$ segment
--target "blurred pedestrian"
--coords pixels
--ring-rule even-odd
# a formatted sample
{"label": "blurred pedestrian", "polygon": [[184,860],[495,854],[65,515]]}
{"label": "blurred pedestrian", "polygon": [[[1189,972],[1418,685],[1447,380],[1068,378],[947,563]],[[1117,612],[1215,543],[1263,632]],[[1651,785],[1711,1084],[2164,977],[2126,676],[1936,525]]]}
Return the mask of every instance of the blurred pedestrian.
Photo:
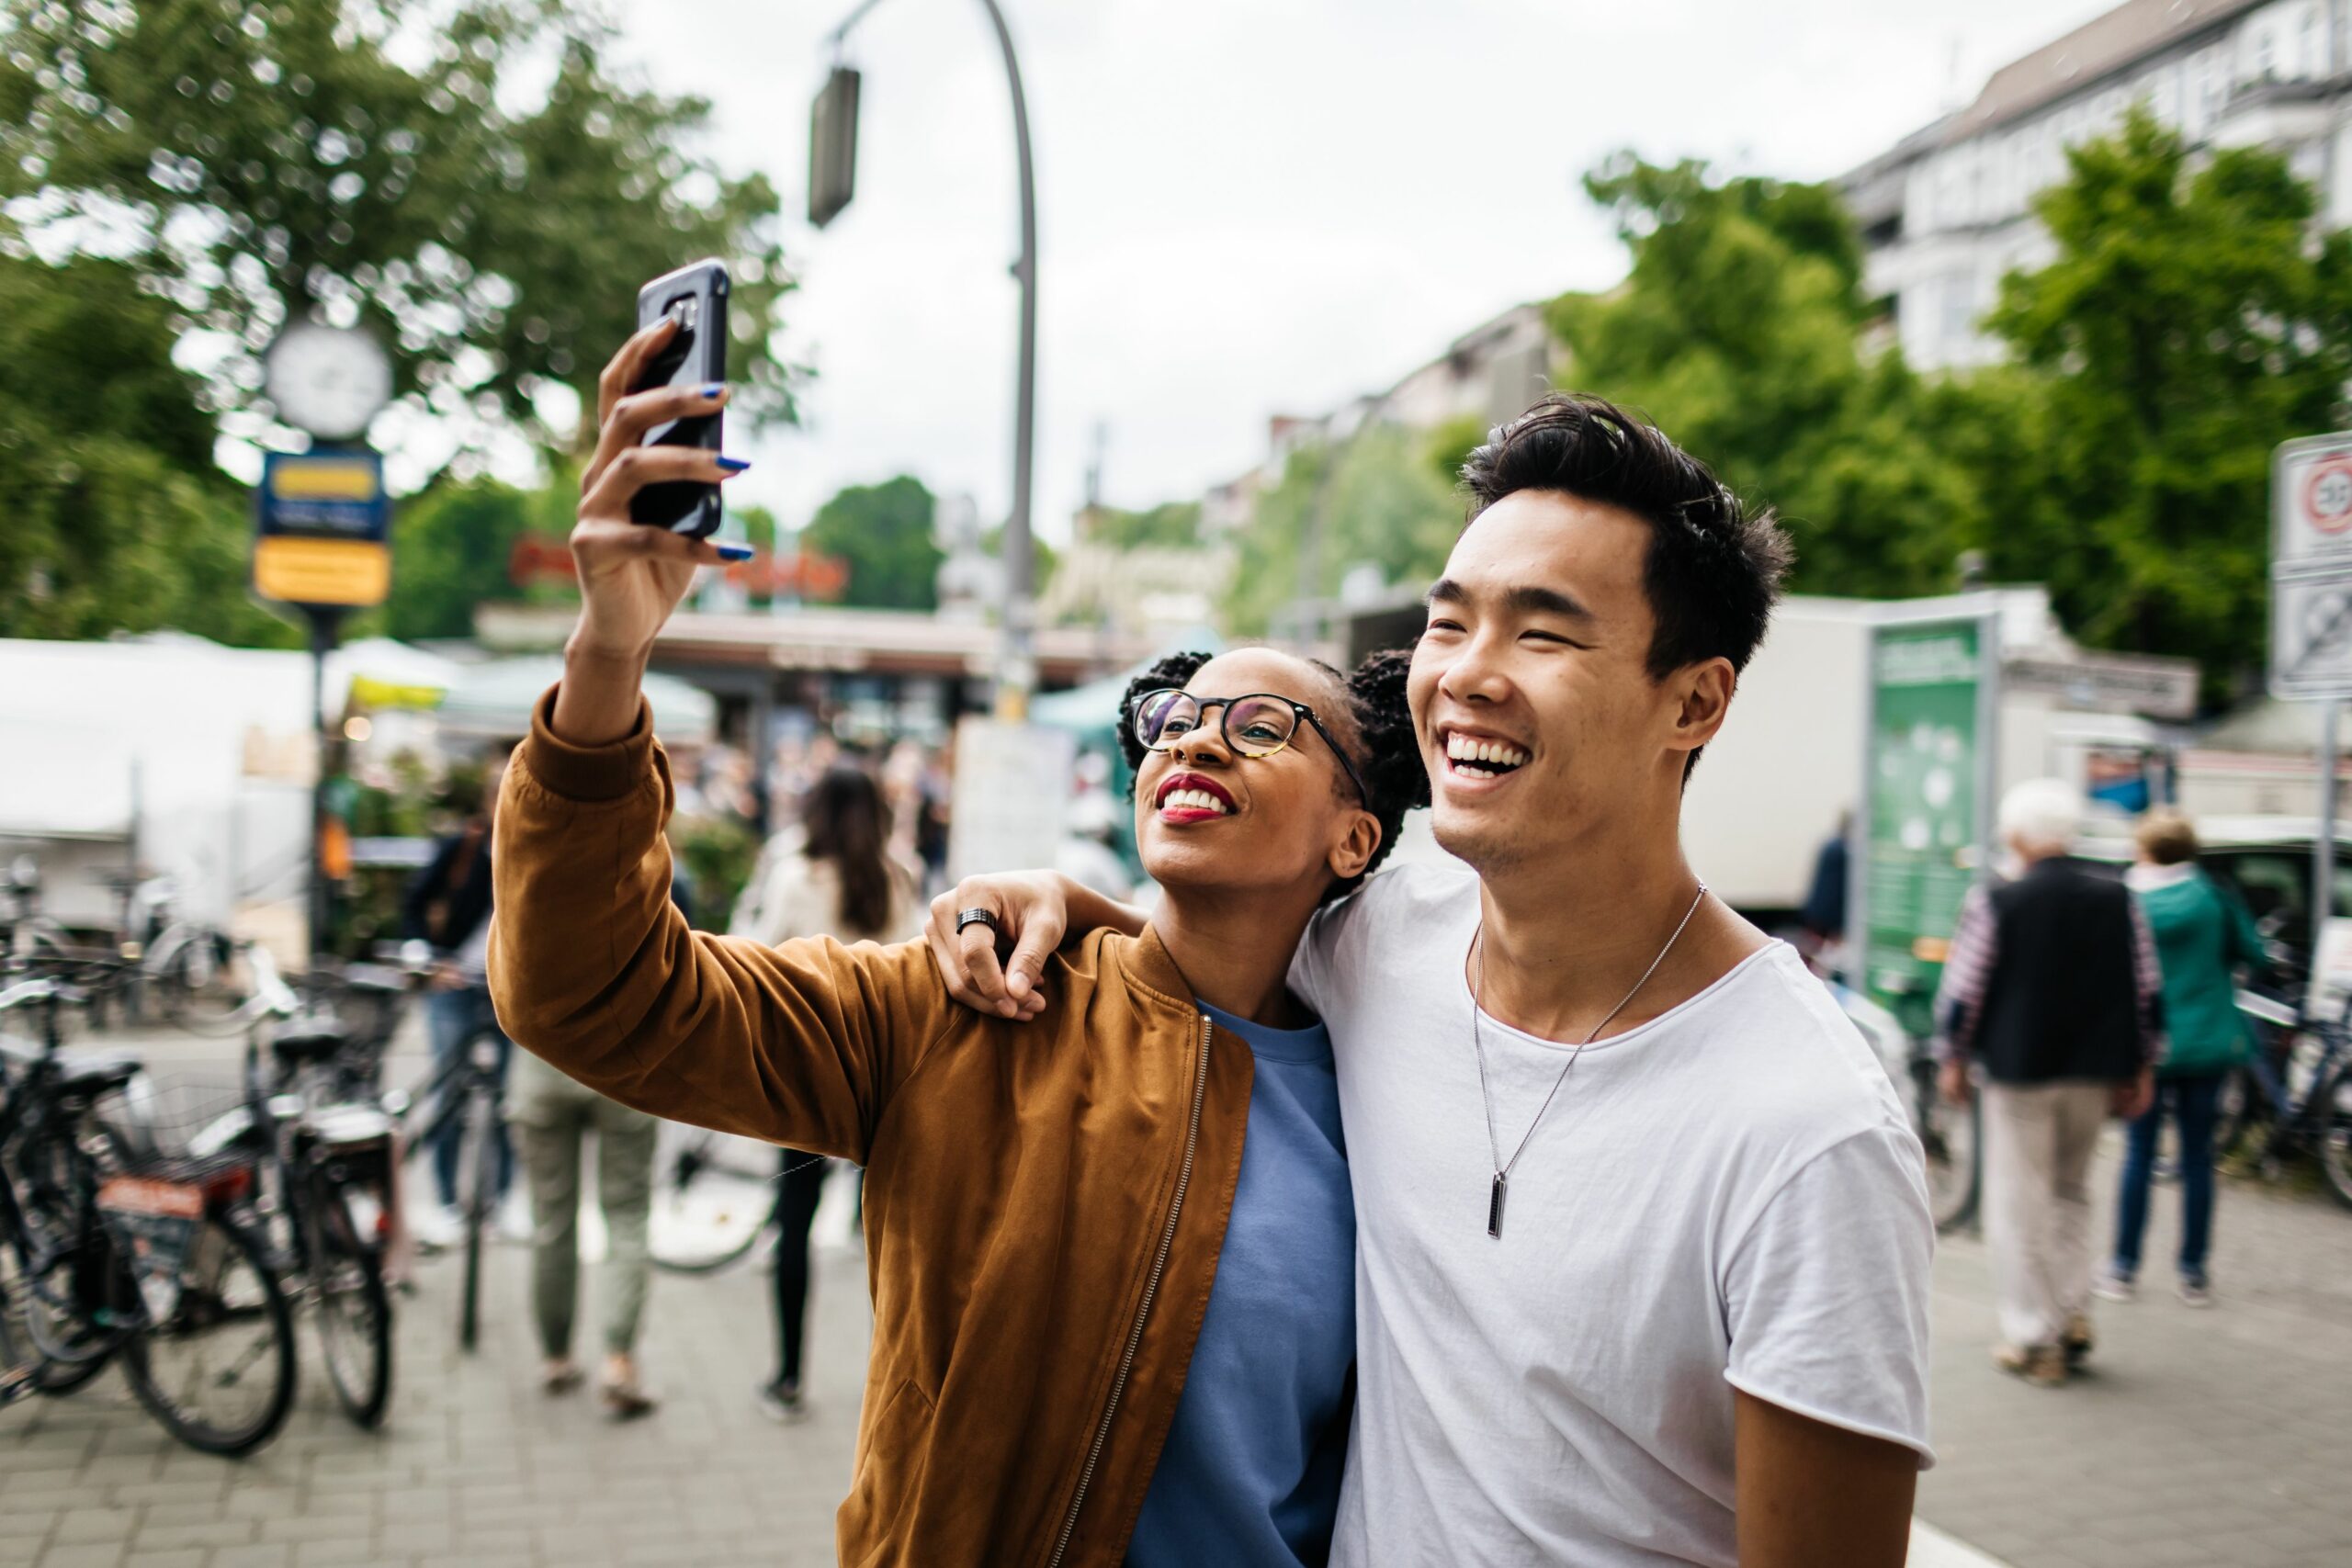
{"label": "blurred pedestrian", "polygon": [[[763,855],[763,872],[738,905],[730,931],[772,947],[798,937],[830,935],[846,942],[906,941],[921,931],[922,910],[914,874],[890,853],[891,813],[880,786],[865,769],[836,764],[817,780],[804,799],[801,821],[774,856]],[[809,1235],[831,1161],[786,1148],[781,1157],[777,1241],[774,1259],[774,1308],[779,1351],[776,1371],[756,1390],[760,1407],[774,1418],[788,1423],[803,1419],[802,1365],[810,1267]]]}
{"label": "blurred pedestrian", "polygon": [[548,1393],[567,1393],[585,1376],[571,1356],[579,1289],[579,1219],[585,1135],[595,1134],[596,1203],[607,1241],[602,1277],[604,1362],[599,1391],[608,1415],[625,1420],[649,1414],[657,1403],[645,1387],[635,1354],[650,1280],[649,1225],[658,1119],[596,1093],[526,1052],[515,1065],[510,1120],[520,1136],[533,1213],[531,1274],[534,1316],[543,1358],[542,1385]]}
{"label": "blurred pedestrian", "polygon": [[2175,1121],[2183,1211],[2178,1268],[2180,1297],[2192,1307],[2212,1304],[2208,1264],[2214,1200],[2212,1140],[2221,1086],[2228,1072],[2250,1055],[2250,1037],[2235,1005],[2234,968],[2267,964],[2264,944],[2248,911],[2195,864],[2199,845],[2193,823],[2177,810],[2162,807],[2146,815],[2136,832],[2137,860],[2127,877],[2154,936],[2162,972],[2167,1051],[2157,1070],[2155,1100],[2131,1125],[2120,1186],[2114,1258],[2095,1291],[2103,1299],[2127,1303],[2135,1293],[2158,1138],[2166,1113]]}
{"label": "blurred pedestrian", "polygon": [[[660,1119],[606,1099],[526,1052],[514,1068],[508,1120],[518,1136],[530,1195],[533,1308],[542,1352],[541,1385],[548,1394],[567,1393],[585,1379],[571,1353],[579,1290],[579,1219],[586,1134],[594,1134],[597,1211],[606,1240],[602,1281],[605,1359],[599,1390],[606,1412],[618,1421],[650,1414],[658,1403],[645,1386],[635,1354],[650,1280],[650,1217]],[[669,898],[691,926],[693,914],[684,881],[673,858]]]}
{"label": "blurred pedestrian", "polygon": [[2138,1117],[2154,1099],[2154,1066],[2164,1052],[2161,980],[2149,925],[2129,890],[2068,854],[2084,807],[2077,790],[2047,778],[2017,784],[2000,803],[2003,840],[2022,868],[2014,881],[1973,888],[1963,901],[1936,1007],[1943,1093],[1962,1105],[1970,1096],[1972,1061],[1984,1074],[1983,1144],[1986,1226],[2001,1337],[1996,1364],[2041,1386],[2058,1386],[2094,1344],[2087,1307],[2092,1280],[2088,1165],[2107,1116]]}
{"label": "blurred pedestrian", "polygon": [[[424,942],[434,954],[426,998],[428,1033],[436,1074],[458,1052],[483,1034],[496,1036],[498,1073],[506,1075],[513,1047],[498,1025],[487,987],[486,960],[492,897],[492,838],[505,752],[503,748],[480,766],[453,766],[442,788],[442,804],[460,818],[458,829],[437,842],[433,857],[403,895],[401,927],[403,941]],[[452,1247],[464,1232],[458,1208],[457,1181],[462,1123],[453,1116],[435,1133],[432,1152],[438,1207],[418,1214],[412,1227],[418,1242],[429,1247]],[[503,1125],[495,1132],[496,1198],[504,1201],[512,1185],[513,1150]],[[501,1218],[509,1234],[520,1234],[518,1215],[507,1210]]]}
{"label": "blurred pedestrian", "polygon": [[1118,807],[1104,788],[1085,788],[1072,797],[1066,815],[1066,833],[1056,852],[1055,869],[1080,885],[1112,899],[1125,901],[1134,897],[1134,876],[1114,846]]}
{"label": "blurred pedestrian", "polygon": [[1837,827],[1817,851],[1811,884],[1800,917],[1804,936],[1801,947],[1818,972],[1827,975],[1838,972],[1846,963],[1844,945],[1849,876],[1849,840],[1853,820],[1851,810],[1841,811]]}

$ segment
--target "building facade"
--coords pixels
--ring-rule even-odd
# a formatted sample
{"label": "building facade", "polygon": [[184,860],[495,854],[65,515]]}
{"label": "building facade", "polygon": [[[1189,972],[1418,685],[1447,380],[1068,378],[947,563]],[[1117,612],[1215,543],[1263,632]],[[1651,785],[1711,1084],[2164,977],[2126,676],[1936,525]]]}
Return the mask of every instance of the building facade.
{"label": "building facade", "polygon": [[2199,150],[2256,145],[2277,149],[2318,191],[2324,222],[2352,222],[2352,0],[2130,0],[1994,73],[1973,103],[1917,132],[1839,182],[1861,228],[1867,253],[1866,287],[1888,304],[1889,323],[1909,363],[1923,368],[1971,367],[1998,358],[1999,346],[1979,329],[2006,273],[2045,264],[2052,242],[2029,209],[2035,195],[2065,177],[2067,149],[2112,132],[2137,101]]}
{"label": "building facade", "polygon": [[1368,425],[1386,424],[1428,431],[1455,419],[1476,417],[1491,428],[1506,423],[1549,390],[1565,352],[1553,338],[1541,302],[1513,307],[1453,340],[1442,355],[1413,369],[1386,390],[1360,396],[1320,416],[1274,415],[1270,419],[1267,457],[1258,467],[1210,490],[1203,499],[1203,532],[1212,539],[1244,528],[1253,520],[1259,494],[1279,483],[1291,457],[1301,449],[1342,446]]}

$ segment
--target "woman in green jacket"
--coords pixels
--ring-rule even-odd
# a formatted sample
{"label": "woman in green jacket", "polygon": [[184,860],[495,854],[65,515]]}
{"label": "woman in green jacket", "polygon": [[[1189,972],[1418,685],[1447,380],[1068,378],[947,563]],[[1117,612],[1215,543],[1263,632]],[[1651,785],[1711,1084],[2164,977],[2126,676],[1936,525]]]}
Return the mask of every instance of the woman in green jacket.
{"label": "woman in green jacket", "polygon": [[2192,1307],[2211,1304],[2207,1264],[2214,1194],[2212,1138],[2220,1088],[2230,1069],[2245,1059],[2251,1043],[2234,1005],[2234,967],[2264,963],[2263,942],[2244,906],[2211,881],[2195,863],[2199,842],[2189,818],[2170,807],[2150,811],[2136,832],[2137,862],[2127,875],[2152,928],[2162,971],[2168,1049],[2159,1067],[2156,1100],[2130,1126],[2119,1204],[2117,1242],[2110,1269],[2097,1290],[2106,1300],[2129,1301],[2135,1292],[2157,1140],[2167,1110],[2177,1122],[2183,1213],[2179,1270],[2181,1298]]}

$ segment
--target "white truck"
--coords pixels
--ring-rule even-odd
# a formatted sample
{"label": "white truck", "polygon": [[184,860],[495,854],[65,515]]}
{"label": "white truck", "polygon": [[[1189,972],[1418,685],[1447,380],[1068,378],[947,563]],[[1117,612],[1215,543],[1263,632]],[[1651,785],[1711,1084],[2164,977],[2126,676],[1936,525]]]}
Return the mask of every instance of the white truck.
{"label": "white truck", "polygon": [[[1869,626],[1889,602],[1795,595],[1776,610],[1769,637],[1744,672],[1728,719],[1690,778],[1683,810],[1683,842],[1694,869],[1723,899],[1770,927],[1792,919],[1805,899],[1817,853],[1859,801],[1866,719],[1865,662]],[[2031,680],[2005,677],[2000,708],[1996,794],[2026,778],[2058,775],[2086,788],[2120,770],[2148,767],[2163,749],[2159,727],[2132,714],[2077,711],[2074,705],[2094,697],[2087,676],[2145,666],[2162,676],[2154,660],[2087,660],[2064,637],[2041,589],[2026,588],[1904,603],[1904,608],[1998,606],[2005,666],[2036,674]],[[2085,683],[2042,678],[2045,672],[2073,668],[2086,671]]]}

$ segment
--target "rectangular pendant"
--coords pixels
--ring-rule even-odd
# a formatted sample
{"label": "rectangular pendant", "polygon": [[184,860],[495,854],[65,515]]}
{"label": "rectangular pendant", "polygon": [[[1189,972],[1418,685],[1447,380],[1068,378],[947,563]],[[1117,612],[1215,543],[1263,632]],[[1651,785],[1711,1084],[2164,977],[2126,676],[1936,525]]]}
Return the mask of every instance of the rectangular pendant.
{"label": "rectangular pendant", "polygon": [[1494,1177],[1491,1191],[1487,1228],[1490,1236],[1498,1239],[1500,1235],[1504,1204],[1506,1178],[1499,1173]]}

